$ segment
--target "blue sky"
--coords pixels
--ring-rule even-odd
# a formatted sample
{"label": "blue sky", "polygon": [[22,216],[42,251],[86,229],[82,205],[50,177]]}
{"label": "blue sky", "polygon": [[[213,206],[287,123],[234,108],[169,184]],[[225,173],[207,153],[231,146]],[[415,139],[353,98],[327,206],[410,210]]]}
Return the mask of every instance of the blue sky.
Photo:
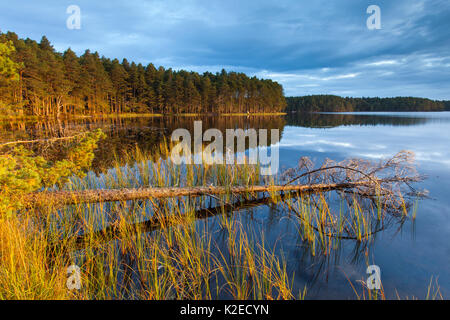
{"label": "blue sky", "polygon": [[[145,64],[150,63],[180,69],[217,72],[224,68],[278,81],[284,86],[286,95],[333,94],[344,96],[416,96],[450,100],[450,0],[373,0],[369,1],[341,0],[337,1],[315,0],[190,0],[129,0],[125,1],[75,0],[28,0],[12,1],[0,0],[0,31],[15,31],[21,37],[27,37],[38,40],[45,34],[60,52],[70,47],[79,54],[88,48],[108,57],[124,58]],[[69,5],[78,5],[81,10],[81,30],[70,30],[65,26],[68,15],[65,11]],[[369,30],[365,23],[370,15],[365,12],[369,5],[378,5],[381,10],[381,30]]]}

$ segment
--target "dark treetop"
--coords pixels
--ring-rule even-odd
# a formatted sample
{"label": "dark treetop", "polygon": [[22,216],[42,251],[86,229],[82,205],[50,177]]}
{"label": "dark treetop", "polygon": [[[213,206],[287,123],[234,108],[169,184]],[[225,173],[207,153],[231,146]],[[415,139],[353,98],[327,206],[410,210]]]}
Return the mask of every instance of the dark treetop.
{"label": "dark treetop", "polygon": [[311,95],[313,96],[293,97],[287,97],[287,111],[292,112],[357,112],[362,111],[366,112],[375,111],[450,111],[450,101],[434,101],[429,99],[409,97],[381,98],[353,98],[347,97],[345,98],[333,95]]}

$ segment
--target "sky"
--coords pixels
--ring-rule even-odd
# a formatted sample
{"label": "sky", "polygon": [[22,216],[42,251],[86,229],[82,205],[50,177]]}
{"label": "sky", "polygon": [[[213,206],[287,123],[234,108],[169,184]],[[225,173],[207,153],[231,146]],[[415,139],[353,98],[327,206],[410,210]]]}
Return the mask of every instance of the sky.
{"label": "sky", "polygon": [[[57,50],[62,52],[69,47],[79,54],[89,49],[110,58],[127,59],[138,63],[204,72],[217,72],[224,69],[272,79],[283,85],[286,96],[318,94],[333,94],[343,96],[411,96],[450,100],[450,0],[339,0],[333,1],[323,0],[152,0],[101,1],[97,0],[26,0],[12,1],[0,0],[0,31],[15,31],[20,37],[38,40],[45,34]],[[81,12],[80,29],[67,29],[67,7],[77,5]],[[371,4],[380,7],[380,29],[369,29],[366,22],[373,14],[366,11]]]}

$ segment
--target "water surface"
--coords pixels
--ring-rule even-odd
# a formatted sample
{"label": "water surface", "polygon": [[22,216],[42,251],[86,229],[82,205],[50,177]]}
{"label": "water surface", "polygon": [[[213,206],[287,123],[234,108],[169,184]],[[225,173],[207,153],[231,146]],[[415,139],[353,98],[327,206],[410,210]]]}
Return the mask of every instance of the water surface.
{"label": "water surface", "polygon": [[[306,156],[318,164],[327,158],[339,161],[350,157],[377,160],[390,157],[402,150],[410,150],[415,153],[419,172],[429,177],[417,187],[429,190],[430,199],[419,200],[416,221],[408,220],[402,225],[389,228],[378,234],[370,246],[364,247],[352,240],[345,241],[339,251],[331,255],[312,256],[299,237],[296,227],[285,217],[288,213],[275,206],[262,206],[256,209],[238,211],[235,216],[248,228],[255,230],[268,244],[277,246],[277,252],[282,252],[288,266],[288,273],[295,274],[294,285],[296,292],[306,285],[308,289],[308,298],[315,299],[341,298],[348,299],[356,297],[348,281],[354,284],[359,280],[368,278],[365,273],[368,262],[380,266],[383,285],[388,298],[414,296],[424,299],[431,277],[438,277],[443,297],[450,298],[450,243],[450,112],[436,113],[377,113],[297,114],[285,116],[259,117],[176,117],[121,119],[87,119],[71,121],[29,122],[0,122],[2,140],[43,138],[68,134],[84,129],[103,128],[109,137],[99,145],[94,164],[96,172],[109,168],[115,156],[138,145],[142,150],[156,150],[156,145],[178,128],[185,128],[192,131],[194,120],[202,120],[204,129],[217,128],[223,132],[228,128],[280,129],[280,164],[282,170],[295,166],[301,157]],[[59,153],[46,150],[48,156],[57,158]],[[219,241],[223,235],[216,229],[215,236]],[[212,217],[209,222],[214,230],[215,221]],[[43,151],[37,145],[36,151]]]}

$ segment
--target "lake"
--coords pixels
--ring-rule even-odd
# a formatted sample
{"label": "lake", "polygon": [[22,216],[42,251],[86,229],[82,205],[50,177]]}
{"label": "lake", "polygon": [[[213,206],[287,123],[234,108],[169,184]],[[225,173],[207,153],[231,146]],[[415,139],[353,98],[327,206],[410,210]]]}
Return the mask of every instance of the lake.
{"label": "lake", "polygon": [[[279,145],[281,171],[296,166],[300,158],[306,156],[318,164],[328,158],[339,161],[348,158],[359,158],[378,160],[390,157],[403,149],[415,152],[419,173],[428,177],[415,187],[428,190],[428,198],[417,201],[416,220],[408,219],[402,223],[392,225],[377,234],[371,243],[364,246],[353,240],[343,240],[339,250],[329,255],[311,255],[309,249],[303,244],[296,228],[287,217],[289,213],[280,206],[264,206],[236,211],[233,218],[240,220],[245,227],[256,233],[256,239],[264,241],[286,260],[289,274],[294,274],[294,291],[299,291],[306,285],[308,299],[352,299],[357,298],[349,282],[358,287],[357,281],[367,279],[366,269],[368,264],[379,265],[381,272],[381,278],[387,298],[412,297],[425,298],[430,279],[437,277],[442,295],[447,299],[450,295],[450,140],[450,112],[432,113],[385,113],[292,114],[283,116],[251,117],[178,117],[87,119],[67,121],[5,121],[0,124],[2,141],[44,138],[72,134],[84,129],[103,128],[109,138],[101,142],[96,153],[93,172],[97,173],[108,169],[115,157],[120,159],[120,154],[137,146],[144,150],[153,151],[158,143],[168,138],[176,128],[185,128],[192,132],[194,120],[202,120],[204,129],[216,128],[222,131],[228,128],[280,129],[281,138]],[[217,242],[224,241],[215,217],[205,221]],[[44,146],[35,146],[35,152],[44,152],[49,158],[58,158],[58,152]]]}

